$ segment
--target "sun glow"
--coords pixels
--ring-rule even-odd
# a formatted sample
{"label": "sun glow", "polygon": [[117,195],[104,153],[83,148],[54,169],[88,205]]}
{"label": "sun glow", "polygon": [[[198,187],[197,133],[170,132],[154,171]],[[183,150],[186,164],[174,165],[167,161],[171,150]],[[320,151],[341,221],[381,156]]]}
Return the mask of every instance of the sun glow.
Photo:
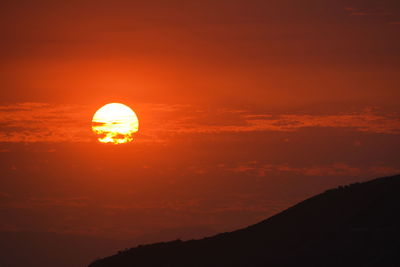
{"label": "sun glow", "polygon": [[121,144],[131,142],[133,139],[133,134],[138,131],[138,119],[134,111],[126,105],[118,103],[110,103],[100,108],[94,115],[92,121],[92,129],[94,133],[98,136],[98,141],[102,143],[106,143]]}

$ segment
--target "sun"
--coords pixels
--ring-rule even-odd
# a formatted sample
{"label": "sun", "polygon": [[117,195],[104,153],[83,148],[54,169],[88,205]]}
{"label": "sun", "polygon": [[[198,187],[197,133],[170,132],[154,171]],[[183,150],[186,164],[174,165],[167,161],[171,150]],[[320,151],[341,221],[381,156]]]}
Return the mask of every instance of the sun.
{"label": "sun", "polygon": [[94,115],[92,121],[92,130],[97,136],[99,142],[103,143],[122,144],[127,143],[133,141],[133,134],[138,131],[139,122],[137,116],[133,110],[129,107],[123,104],[119,103],[111,103],[105,105],[99,109],[97,111]]}

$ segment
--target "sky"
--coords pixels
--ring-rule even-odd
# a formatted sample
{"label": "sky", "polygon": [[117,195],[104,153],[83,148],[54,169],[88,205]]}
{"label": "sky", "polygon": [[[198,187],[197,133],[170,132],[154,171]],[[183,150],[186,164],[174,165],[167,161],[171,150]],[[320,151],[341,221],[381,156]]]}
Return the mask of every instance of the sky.
{"label": "sky", "polygon": [[[335,186],[400,173],[400,113],[398,101],[400,97],[400,3],[396,0],[261,1],[256,0],[150,1],[19,1],[2,1],[0,11],[0,170],[0,231],[10,233],[33,232],[148,242],[179,238],[192,238],[240,228],[256,223],[306,198]],[[132,143],[121,145],[99,144],[91,130],[91,118],[101,106],[114,102],[124,103],[135,111],[139,119],[139,130]]]}

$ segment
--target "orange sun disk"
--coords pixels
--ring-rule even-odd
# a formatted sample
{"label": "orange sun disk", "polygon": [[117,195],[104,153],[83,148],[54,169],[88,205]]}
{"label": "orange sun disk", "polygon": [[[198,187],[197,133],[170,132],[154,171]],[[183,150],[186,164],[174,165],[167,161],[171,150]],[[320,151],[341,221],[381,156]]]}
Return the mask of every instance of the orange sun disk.
{"label": "orange sun disk", "polygon": [[137,116],[133,110],[129,107],[123,104],[117,103],[110,103],[100,108],[94,115],[92,121],[92,129],[94,133],[98,136],[98,141],[102,143],[106,143],[119,144],[127,143],[133,141],[133,134],[137,132],[139,123]]}

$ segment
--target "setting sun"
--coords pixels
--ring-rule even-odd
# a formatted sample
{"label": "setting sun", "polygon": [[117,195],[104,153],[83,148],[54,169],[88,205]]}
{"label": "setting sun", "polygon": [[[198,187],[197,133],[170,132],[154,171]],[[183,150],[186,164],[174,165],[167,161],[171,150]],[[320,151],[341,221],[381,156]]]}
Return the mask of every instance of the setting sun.
{"label": "setting sun", "polygon": [[0,0],[0,267],[276,267],[400,267],[400,0],[153,0],[74,1],[70,0]]}
{"label": "setting sun", "polygon": [[123,104],[117,103],[110,103],[100,108],[94,115],[92,121],[92,129],[94,133],[98,136],[98,141],[102,143],[106,143],[121,144],[131,142],[133,139],[133,134],[138,131],[138,120],[137,116],[133,110],[127,106]]}

